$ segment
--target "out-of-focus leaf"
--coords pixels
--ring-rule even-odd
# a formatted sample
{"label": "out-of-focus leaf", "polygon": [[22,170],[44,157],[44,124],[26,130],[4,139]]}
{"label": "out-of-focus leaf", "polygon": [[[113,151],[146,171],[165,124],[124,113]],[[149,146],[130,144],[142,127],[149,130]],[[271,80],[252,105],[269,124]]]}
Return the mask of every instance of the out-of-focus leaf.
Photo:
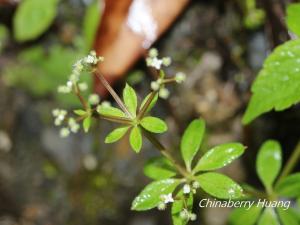
{"label": "out-of-focus leaf", "polygon": [[157,206],[161,201],[161,195],[169,194],[172,193],[180,182],[179,180],[173,179],[167,179],[163,180],[155,181],[146,186],[138,196],[134,199],[131,209],[134,210],[139,211],[143,211],[151,209],[157,207]]}
{"label": "out-of-focus leaf", "polygon": [[272,186],[274,181],[278,175],[279,172],[281,168],[282,161],[281,148],[280,144],[276,141],[272,140],[267,140],[261,147],[258,154],[256,162],[256,167],[257,173],[260,179],[268,191],[272,190]]}
{"label": "out-of-focus leaf", "polygon": [[279,222],[275,212],[273,208],[266,208],[263,213],[259,220],[258,225],[280,225],[280,222]]}
{"label": "out-of-focus leaf", "polygon": [[258,219],[262,210],[262,208],[260,207],[254,206],[249,209],[244,207],[239,208],[235,208],[230,215],[229,222],[230,225],[254,225]]}
{"label": "out-of-focus leaf", "polygon": [[130,144],[132,148],[136,153],[140,152],[142,145],[142,137],[141,132],[139,127],[135,126],[136,127],[133,127],[130,133],[130,139],[129,137]]}
{"label": "out-of-focus leaf", "polygon": [[296,213],[290,209],[277,208],[277,211],[279,215],[280,220],[282,221],[283,225],[299,225],[300,220],[298,219],[300,218],[298,218]]}
{"label": "out-of-focus leaf", "polygon": [[208,172],[200,175],[196,177],[197,181],[199,182],[200,186],[204,191],[213,196],[222,199],[234,199],[239,198],[243,196],[243,190],[238,184],[228,177],[224,175],[217,173],[212,172]]}
{"label": "out-of-focus leaf", "polygon": [[276,185],[275,190],[280,196],[289,197],[296,197],[300,196],[300,174],[299,172],[288,176],[283,179]]}
{"label": "out-of-focus leaf", "polygon": [[83,128],[85,132],[88,132],[90,128],[91,124],[91,120],[92,120],[90,116],[86,117],[83,121]]}
{"label": "out-of-focus leaf", "polygon": [[203,171],[213,170],[221,168],[229,164],[238,157],[243,154],[245,148],[242,144],[236,143],[226,143],[228,144],[223,144],[215,147],[210,150],[207,152],[205,154],[199,161],[194,169],[194,172]]}
{"label": "out-of-focus leaf", "polygon": [[102,115],[107,116],[124,117],[126,117],[125,113],[119,109],[111,106],[105,105],[99,105],[97,108],[97,112]]}
{"label": "out-of-focus leaf", "polygon": [[112,143],[117,141],[123,137],[126,133],[128,131],[129,127],[122,127],[118,128],[114,130],[106,136],[105,141],[105,143]]}
{"label": "out-of-focus leaf", "polygon": [[135,91],[132,87],[127,84],[126,85],[123,91],[123,99],[126,106],[129,111],[134,118],[136,116],[137,102],[137,97]]}
{"label": "out-of-focus leaf", "polygon": [[181,153],[185,163],[188,170],[191,170],[191,165],[192,161],[199,149],[205,132],[205,123],[204,121],[200,119],[195,119],[197,120],[192,121],[186,129],[181,140]]}
{"label": "out-of-focus leaf", "polygon": [[268,57],[265,61],[262,69],[253,84],[251,90],[253,94],[251,98],[243,118],[243,123],[247,124],[260,115],[273,109],[277,111],[281,111],[299,102],[300,100],[300,62],[300,39],[289,41],[278,47]]}
{"label": "out-of-focus leaf", "polygon": [[103,4],[102,0],[93,0],[93,2],[86,8],[85,15],[83,21],[83,30],[86,47],[86,50],[89,51],[92,46],[96,33],[98,25],[100,24],[100,20],[102,11]]}
{"label": "out-of-focus leaf", "polygon": [[22,0],[15,14],[14,21],[14,31],[15,39],[20,42],[35,39],[48,29],[48,28],[52,23],[56,15],[56,11],[58,0]]}
{"label": "out-of-focus leaf", "polygon": [[165,179],[170,178],[176,175],[176,172],[172,163],[167,159],[163,157],[156,157],[149,160],[144,167],[144,174],[149,177],[156,180]]}
{"label": "out-of-focus leaf", "polygon": [[299,23],[300,19],[300,3],[295,3],[291,4],[288,4],[287,9],[287,23],[289,30],[290,30],[294,33],[300,38],[300,27]]}

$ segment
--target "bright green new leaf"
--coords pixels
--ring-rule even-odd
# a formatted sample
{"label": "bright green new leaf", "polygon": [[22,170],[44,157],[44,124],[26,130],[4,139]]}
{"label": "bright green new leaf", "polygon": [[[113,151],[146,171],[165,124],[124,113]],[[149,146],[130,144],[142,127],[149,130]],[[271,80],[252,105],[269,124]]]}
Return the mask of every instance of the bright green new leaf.
{"label": "bright green new leaf", "polygon": [[157,207],[158,205],[161,201],[161,195],[164,195],[172,193],[180,182],[179,180],[173,179],[167,179],[163,180],[155,181],[146,186],[138,196],[134,199],[131,209],[134,210],[139,211],[143,211],[151,209]]}
{"label": "bright green new leaf", "polygon": [[215,147],[210,150],[202,157],[201,158],[194,169],[194,172],[202,171],[206,171],[218,169],[223,167],[229,164],[238,157],[243,154],[245,148],[242,144],[236,143],[226,143],[228,144],[223,144]]}
{"label": "bright green new leaf", "polygon": [[[155,105],[158,99],[158,94],[155,94],[155,95],[148,107],[148,110],[147,108],[146,113],[150,111]],[[143,101],[140,107],[140,111],[146,103],[147,101],[150,97],[152,93],[151,93],[147,95]]]}
{"label": "bright green new leaf", "polygon": [[81,109],[76,109],[78,110],[74,110],[74,113],[79,116],[83,116],[87,114],[87,112],[86,111]]}
{"label": "bright green new leaf", "polygon": [[147,130],[154,133],[162,133],[166,131],[167,131],[168,128],[166,124],[163,120],[160,119],[155,117],[152,117],[148,116],[150,117],[145,117],[141,120],[140,124]]}
{"label": "bright green new leaf", "polygon": [[130,144],[133,150],[138,153],[139,152],[140,152],[142,145],[142,137],[141,133],[140,128],[135,126],[136,127],[133,127],[130,133],[130,139],[129,137],[130,143]]}
{"label": "bright green new leaf", "polygon": [[272,190],[272,186],[274,181],[278,175],[279,172],[281,168],[282,161],[281,148],[280,144],[276,141],[272,140],[269,140],[264,143],[261,147],[258,153],[258,155],[256,161],[256,167],[257,173],[260,179],[268,191]]}
{"label": "bright green new leaf", "polygon": [[254,206],[249,209],[244,207],[239,208],[235,208],[230,215],[229,222],[230,225],[254,225],[258,219],[262,210],[262,208],[260,207]]}
{"label": "bright green new leaf", "polygon": [[300,27],[299,23],[300,19],[300,3],[295,3],[293,4],[289,4],[287,7],[287,23],[289,30],[290,30],[294,33],[299,37],[300,37]]}
{"label": "bright green new leaf", "polygon": [[102,115],[107,116],[124,117],[126,117],[124,113],[120,109],[110,106],[103,105],[99,105],[97,108],[97,112]]}
{"label": "bright green new leaf", "polygon": [[299,172],[288,176],[283,179],[276,185],[275,190],[280,196],[289,197],[296,197],[300,196],[300,174]]}
{"label": "bright green new leaf", "polygon": [[222,199],[234,199],[239,198],[243,196],[243,189],[235,182],[230,178],[222,174],[217,173],[213,172],[209,172],[200,175],[196,177],[197,181],[199,182],[200,186],[204,191],[213,196]]}
{"label": "bright green new leaf", "polygon": [[83,31],[85,39],[86,47],[87,50],[90,50],[92,46],[93,40],[94,40],[97,29],[100,22],[102,7],[102,0],[95,0],[86,8],[85,15],[83,21]]}
{"label": "bright green new leaf", "polygon": [[173,225],[185,225],[189,222],[188,221],[187,219],[182,219],[180,216],[180,212],[184,211],[183,210],[183,209],[187,209],[190,213],[192,211],[193,205],[193,195],[191,192],[187,199],[186,197],[181,190],[176,196],[177,201],[176,199],[175,201],[172,205],[172,207],[171,211],[172,215]]}
{"label": "bright green new leaf", "polygon": [[251,88],[253,94],[251,98],[245,114],[243,118],[243,123],[247,124],[260,115],[273,109],[273,108],[277,111],[281,111],[299,102],[300,100],[300,39],[289,41],[278,47],[268,57],[264,63],[263,68],[260,72]]}
{"label": "bright green new leaf", "polygon": [[144,167],[144,174],[149,177],[155,180],[165,179],[170,178],[176,175],[176,172],[173,165],[167,158],[161,157],[156,157],[149,160]]}
{"label": "bright green new leaf", "polygon": [[136,116],[137,102],[137,98],[136,94],[134,90],[130,85],[126,84],[126,85],[123,91],[123,99],[126,106],[129,111],[134,118]]}
{"label": "bright green new leaf", "polygon": [[204,121],[200,119],[195,119],[197,120],[192,121],[189,125],[185,131],[181,140],[181,153],[185,163],[188,170],[191,170],[191,165],[192,161],[199,149],[205,132],[205,123]]}
{"label": "bright green new leaf", "polygon": [[83,121],[83,128],[85,132],[88,132],[90,128],[91,124],[91,117],[89,116],[90,117],[86,117]]}
{"label": "bright green new leaf", "polygon": [[299,225],[299,221],[300,222],[298,218],[296,213],[290,209],[285,210],[282,208],[278,208],[277,211],[279,215],[280,220],[282,221],[283,225]]}
{"label": "bright green new leaf", "polygon": [[113,143],[117,141],[123,137],[126,133],[128,131],[129,127],[122,127],[118,128],[114,130],[106,136],[105,141],[105,143]]}
{"label": "bright green new leaf", "polygon": [[14,26],[14,35],[17,41],[21,42],[31,40],[36,38],[46,31],[53,21],[56,16],[56,11],[58,0],[23,0],[18,7],[13,20]]}
{"label": "bright green new leaf", "polygon": [[273,208],[266,208],[263,213],[258,222],[258,225],[280,225],[279,221],[278,220],[277,216]]}

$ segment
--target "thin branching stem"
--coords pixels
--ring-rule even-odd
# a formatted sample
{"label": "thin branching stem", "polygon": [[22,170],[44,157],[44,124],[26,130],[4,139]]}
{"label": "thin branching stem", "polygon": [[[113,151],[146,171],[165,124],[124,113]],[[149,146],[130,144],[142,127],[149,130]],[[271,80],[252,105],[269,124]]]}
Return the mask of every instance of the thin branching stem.
{"label": "thin branching stem", "polygon": [[146,102],[138,113],[137,118],[138,120],[143,118],[149,107],[152,101],[157,93],[157,91],[152,91],[149,97]]}

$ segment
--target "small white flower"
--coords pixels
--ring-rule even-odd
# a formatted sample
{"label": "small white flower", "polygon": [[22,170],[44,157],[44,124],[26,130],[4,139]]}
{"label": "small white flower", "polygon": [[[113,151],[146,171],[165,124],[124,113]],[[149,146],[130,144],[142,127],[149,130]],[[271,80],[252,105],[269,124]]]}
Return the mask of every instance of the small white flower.
{"label": "small white flower", "polygon": [[178,72],[177,74],[176,72],[175,79],[177,83],[181,83],[185,81],[186,79],[186,74],[182,72]]}
{"label": "small white flower", "polygon": [[197,219],[197,215],[193,213],[191,213],[189,217],[191,221],[195,221]]}
{"label": "small white flower", "polygon": [[95,60],[95,57],[91,55],[87,55],[89,56],[85,57],[84,61],[89,64],[94,64]]}
{"label": "small white flower", "polygon": [[157,83],[159,82],[153,81],[151,83],[151,88],[154,92],[155,91],[159,90],[160,86],[161,85]]}
{"label": "small white flower", "polygon": [[163,88],[161,89],[160,89],[159,93],[159,97],[164,98],[162,99],[167,99],[168,98],[170,94],[168,90],[169,89]]}
{"label": "small white flower", "polygon": [[100,98],[99,95],[95,94],[91,94],[88,99],[88,100],[91,105],[95,105],[99,103],[100,102]]}
{"label": "small white flower", "polygon": [[60,111],[59,109],[53,109],[52,111],[52,115],[55,117],[57,117],[59,115]]}
{"label": "small white flower", "polygon": [[60,136],[64,138],[64,137],[68,137],[70,133],[69,129],[65,127],[63,128],[61,128],[60,132]]}
{"label": "small white flower", "polygon": [[78,84],[78,86],[80,90],[80,91],[84,91],[88,89],[88,86],[86,82],[82,82]]}
{"label": "small white flower", "polygon": [[93,155],[92,154],[88,154],[84,157],[83,162],[83,164],[86,169],[90,171],[96,169],[96,168],[98,164],[97,158]]}
{"label": "small white flower", "polygon": [[184,210],[180,212],[180,218],[184,220],[185,220],[189,218],[189,213],[186,209],[182,209]]}
{"label": "small white flower", "polygon": [[162,60],[155,57],[155,58],[152,59],[152,61],[151,66],[158,70],[161,69],[161,66],[163,62]]}
{"label": "small white flower", "polygon": [[163,57],[162,60],[162,64],[167,67],[171,65],[172,61],[170,57]]}
{"label": "small white flower", "polygon": [[192,186],[193,188],[198,189],[200,187],[200,183],[198,181],[194,181],[196,182],[193,182]]}
{"label": "small white flower", "polygon": [[73,82],[72,81],[68,81],[66,85],[67,85],[67,87],[71,88],[73,84]]}
{"label": "small white flower", "polygon": [[183,187],[183,193],[185,194],[189,194],[191,192],[191,188],[189,184],[185,184]]}
{"label": "small white flower", "polygon": [[174,200],[172,196],[172,193],[170,193],[166,195],[162,195],[161,198],[165,204],[174,202]]}
{"label": "small white flower", "polygon": [[160,210],[165,210],[166,208],[166,204],[162,202],[160,202],[157,207],[159,211]]}
{"label": "small white flower", "polygon": [[80,128],[80,126],[76,121],[74,118],[69,118],[68,123],[69,127],[71,131],[71,132],[76,133],[77,133]]}
{"label": "small white flower", "polygon": [[149,57],[154,58],[158,56],[158,50],[155,48],[151,48],[149,52]]}

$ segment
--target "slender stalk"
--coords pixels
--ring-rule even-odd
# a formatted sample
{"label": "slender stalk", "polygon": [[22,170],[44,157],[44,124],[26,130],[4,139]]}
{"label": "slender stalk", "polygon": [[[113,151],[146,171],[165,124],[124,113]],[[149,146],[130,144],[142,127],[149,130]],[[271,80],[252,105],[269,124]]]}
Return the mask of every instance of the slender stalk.
{"label": "slender stalk", "polygon": [[292,172],[300,158],[300,143],[299,141],[295,148],[292,154],[288,160],[284,168],[283,169],[281,174],[276,183],[279,183],[281,180]]}
{"label": "slender stalk", "polygon": [[152,101],[157,93],[157,91],[152,91],[150,95],[146,102],[138,113],[137,118],[138,120],[144,117],[144,116]]}
{"label": "slender stalk", "polygon": [[118,95],[110,85],[104,77],[104,76],[97,72],[94,73],[94,74],[100,81],[103,85],[108,91],[117,103],[119,106],[124,112],[128,117],[132,117],[131,113],[129,111],[121,99]]}
{"label": "slender stalk", "polygon": [[82,96],[80,90],[77,83],[76,85],[75,83],[74,88],[74,92],[76,96],[77,96],[85,110],[89,109],[88,108],[88,105],[84,98]]}
{"label": "slender stalk", "polygon": [[99,118],[101,118],[108,121],[119,123],[121,124],[132,125],[132,121],[130,119],[126,118],[111,116],[99,115]]}
{"label": "slender stalk", "polygon": [[142,130],[146,138],[160,151],[162,155],[163,155],[172,162],[180,174],[184,176],[185,177],[189,177],[189,173],[179,164],[177,162],[164,146],[159,141],[154,135],[143,128],[142,129]]}

